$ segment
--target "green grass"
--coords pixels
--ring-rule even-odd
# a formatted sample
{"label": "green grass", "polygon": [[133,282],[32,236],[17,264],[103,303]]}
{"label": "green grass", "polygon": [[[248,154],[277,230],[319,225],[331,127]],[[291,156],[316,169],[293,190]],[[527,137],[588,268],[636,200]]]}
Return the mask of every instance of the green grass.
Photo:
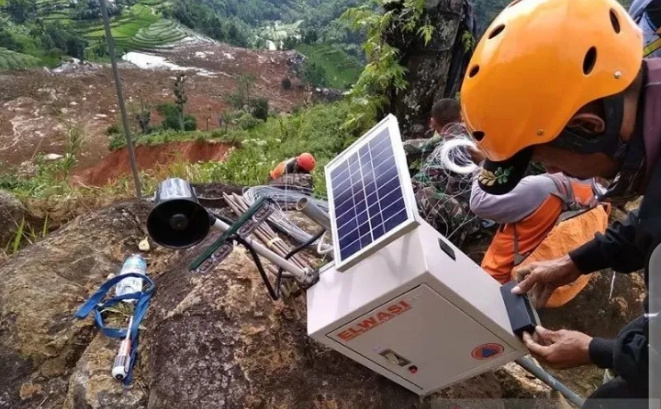
{"label": "green grass", "polygon": [[349,55],[342,50],[330,44],[299,44],[296,48],[296,50],[307,57],[309,63],[314,63],[322,67],[329,82],[328,87],[335,88],[344,89],[353,84],[359,77],[363,69],[361,63],[355,58]]}
{"label": "green grass", "polygon": [[40,60],[32,56],[11,51],[4,48],[0,48],[0,70],[17,70],[29,68],[39,67],[42,63]]}

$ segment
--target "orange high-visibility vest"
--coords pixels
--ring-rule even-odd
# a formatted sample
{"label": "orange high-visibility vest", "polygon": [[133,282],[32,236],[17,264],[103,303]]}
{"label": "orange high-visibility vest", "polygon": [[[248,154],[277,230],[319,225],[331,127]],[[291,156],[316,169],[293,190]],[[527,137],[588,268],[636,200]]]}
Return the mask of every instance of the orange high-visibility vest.
{"label": "orange high-visibility vest", "polygon": [[[515,267],[522,266],[538,261],[551,260],[565,255],[570,251],[591,240],[596,232],[604,232],[608,225],[609,206],[597,203],[590,185],[581,184],[553,175],[544,175],[553,179],[560,193],[550,195],[537,210],[519,222],[502,224],[493,239],[484,257],[481,267],[495,279],[504,284],[516,278]],[[583,275],[573,283],[556,289],[546,306],[552,308],[561,306],[573,299],[588,283],[590,275]]]}
{"label": "orange high-visibility vest", "polygon": [[277,179],[285,174],[294,173],[309,173],[305,172],[297,166],[297,156],[283,161],[278,164],[269,174],[271,179]]}

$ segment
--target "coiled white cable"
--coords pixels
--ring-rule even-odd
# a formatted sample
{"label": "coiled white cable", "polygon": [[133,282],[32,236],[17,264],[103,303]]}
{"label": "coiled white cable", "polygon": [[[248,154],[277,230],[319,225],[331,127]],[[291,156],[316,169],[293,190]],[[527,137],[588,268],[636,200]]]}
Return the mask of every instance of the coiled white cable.
{"label": "coiled white cable", "polygon": [[448,170],[457,174],[466,175],[474,172],[478,167],[472,160],[471,155],[464,149],[460,149],[465,147],[472,148],[476,148],[476,144],[472,140],[465,138],[456,138],[445,141],[443,144],[440,151],[440,161],[442,166]]}

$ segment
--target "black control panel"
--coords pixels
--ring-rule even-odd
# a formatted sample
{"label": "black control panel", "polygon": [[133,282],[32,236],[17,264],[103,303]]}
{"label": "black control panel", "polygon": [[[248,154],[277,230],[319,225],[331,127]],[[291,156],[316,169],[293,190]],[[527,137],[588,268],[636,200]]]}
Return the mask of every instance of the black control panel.
{"label": "black control panel", "polygon": [[500,287],[501,292],[508,314],[512,329],[515,335],[522,338],[524,332],[533,333],[537,325],[539,325],[539,318],[529,299],[526,295],[515,295],[510,292],[518,283],[514,280]]}

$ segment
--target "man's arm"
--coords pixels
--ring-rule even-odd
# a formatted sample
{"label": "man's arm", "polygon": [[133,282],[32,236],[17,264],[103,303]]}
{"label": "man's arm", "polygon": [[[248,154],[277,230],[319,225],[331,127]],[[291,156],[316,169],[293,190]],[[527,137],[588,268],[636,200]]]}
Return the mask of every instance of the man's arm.
{"label": "man's arm", "polygon": [[613,369],[617,374],[630,383],[647,387],[649,379],[649,318],[643,316],[629,323],[620,333],[617,338],[612,340],[599,338],[594,338],[590,344],[589,350],[591,360],[597,367]]}
{"label": "man's arm", "polygon": [[474,214],[483,219],[493,220],[497,223],[511,223],[518,222],[538,209],[541,205],[552,193],[557,192],[557,188],[554,182],[550,179],[541,175],[524,177],[520,182],[511,192],[501,195],[493,195],[486,192],[479,187],[478,179],[481,168],[477,168],[473,176],[470,203],[471,210]]}
{"label": "man's arm", "polygon": [[593,240],[570,252],[569,256],[580,271],[587,274],[610,267],[617,272],[628,273],[640,270],[645,267],[645,255],[635,243],[638,226],[638,209],[630,212],[625,222],[616,222],[606,230],[604,234],[597,233]]}

